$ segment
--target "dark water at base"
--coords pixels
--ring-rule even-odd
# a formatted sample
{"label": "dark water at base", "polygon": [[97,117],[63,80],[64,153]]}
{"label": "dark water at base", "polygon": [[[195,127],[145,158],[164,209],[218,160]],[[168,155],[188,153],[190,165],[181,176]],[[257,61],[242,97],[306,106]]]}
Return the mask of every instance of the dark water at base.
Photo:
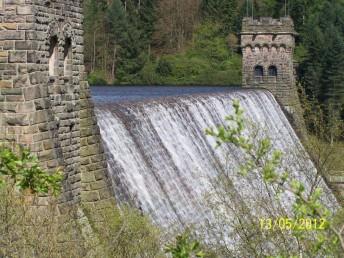
{"label": "dark water at base", "polygon": [[102,103],[128,101],[132,101],[152,99],[159,97],[174,96],[181,96],[193,94],[219,93],[223,93],[231,91],[234,89],[238,89],[238,87],[228,86],[174,86],[92,86],[91,89],[93,100],[98,103],[100,102]]}

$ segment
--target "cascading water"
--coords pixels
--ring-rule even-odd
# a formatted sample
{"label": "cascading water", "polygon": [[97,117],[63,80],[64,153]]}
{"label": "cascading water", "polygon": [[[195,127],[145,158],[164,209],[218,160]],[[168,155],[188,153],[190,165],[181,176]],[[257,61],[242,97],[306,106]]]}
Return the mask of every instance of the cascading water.
{"label": "cascading water", "polygon": [[[240,202],[254,214],[264,214],[264,210],[255,208],[255,203],[258,199],[269,196],[260,175],[254,173],[246,177],[234,176],[240,165],[244,162],[242,153],[238,149],[231,146],[225,146],[215,149],[215,140],[205,135],[205,129],[224,123],[225,116],[233,112],[232,103],[234,99],[238,99],[245,112],[247,119],[264,128],[262,134],[266,134],[272,139],[274,148],[282,150],[285,154],[284,164],[293,176],[308,185],[312,184],[315,171],[300,142],[275,99],[269,92],[261,90],[238,90],[228,93],[222,93],[165,98],[161,99],[113,104],[96,104],[96,112],[102,136],[108,155],[108,165],[117,201],[131,201],[145,213],[150,215],[155,223],[167,229],[180,228],[189,225],[204,225],[212,222],[217,218],[209,204],[209,197],[214,190],[214,182],[220,173],[231,176],[231,183],[228,201],[234,207]],[[284,195],[280,203],[272,206],[280,205],[290,210],[290,199],[289,195]],[[328,191],[326,197],[329,204],[337,202]],[[229,219],[234,216],[233,211],[225,210],[226,215]],[[320,179],[320,184],[328,190]],[[247,133],[253,133],[251,128]]]}

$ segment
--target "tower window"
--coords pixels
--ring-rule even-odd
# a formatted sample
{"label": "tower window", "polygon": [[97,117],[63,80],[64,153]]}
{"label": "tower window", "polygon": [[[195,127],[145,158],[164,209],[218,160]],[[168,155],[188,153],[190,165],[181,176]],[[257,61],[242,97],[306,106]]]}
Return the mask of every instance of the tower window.
{"label": "tower window", "polygon": [[54,36],[50,38],[49,58],[49,76],[54,76],[58,73],[56,72],[58,65],[58,41],[57,36]]}
{"label": "tower window", "polygon": [[254,76],[258,77],[262,77],[264,74],[264,70],[262,66],[258,65],[256,67],[255,65],[254,72]]}
{"label": "tower window", "polygon": [[269,76],[273,76],[276,77],[277,75],[277,67],[275,66],[270,66],[268,70],[268,72]]}
{"label": "tower window", "polygon": [[70,38],[66,38],[64,48],[64,76],[72,76],[72,43]]}

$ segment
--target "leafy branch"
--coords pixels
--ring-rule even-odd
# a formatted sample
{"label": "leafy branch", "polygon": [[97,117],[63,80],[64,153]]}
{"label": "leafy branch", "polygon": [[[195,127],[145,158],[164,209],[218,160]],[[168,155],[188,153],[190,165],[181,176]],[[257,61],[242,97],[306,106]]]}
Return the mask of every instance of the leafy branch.
{"label": "leafy branch", "polygon": [[330,255],[340,249],[344,253],[344,241],[343,237],[344,229],[344,224],[338,230],[333,222],[333,215],[331,211],[322,204],[321,199],[323,193],[323,189],[319,187],[308,194],[303,183],[291,177],[289,171],[279,172],[282,170],[281,165],[283,153],[279,150],[274,150],[270,138],[266,137],[260,140],[254,138],[243,134],[245,127],[244,111],[241,109],[239,100],[233,101],[234,115],[225,116],[226,125],[222,125],[215,129],[207,129],[205,134],[215,137],[217,146],[224,144],[232,144],[242,150],[246,157],[246,162],[240,168],[240,174],[244,176],[253,171],[258,171],[262,176],[264,183],[270,185],[276,192],[278,196],[282,193],[289,192],[294,196],[293,211],[295,219],[305,218],[318,219],[322,219],[328,222],[324,231],[315,231],[316,242],[312,238],[308,238],[304,232],[296,231],[292,233],[296,238],[304,240],[304,243],[313,254],[317,254],[321,250]]}
{"label": "leafy branch", "polygon": [[19,146],[16,152],[10,148],[5,146],[0,146],[0,185],[1,187],[5,182],[5,180],[1,178],[2,177],[6,177],[12,179],[17,187],[21,190],[29,189],[33,193],[37,193],[46,194],[51,193],[56,196],[61,192],[61,183],[63,176],[60,170],[50,174],[40,168],[38,158],[32,154],[31,154],[29,150]]}

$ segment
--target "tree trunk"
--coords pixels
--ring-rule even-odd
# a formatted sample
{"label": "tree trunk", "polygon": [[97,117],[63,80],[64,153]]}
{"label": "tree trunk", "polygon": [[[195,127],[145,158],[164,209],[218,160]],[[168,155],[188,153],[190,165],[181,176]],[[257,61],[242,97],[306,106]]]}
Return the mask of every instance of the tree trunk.
{"label": "tree trunk", "polygon": [[115,74],[116,72],[116,61],[117,49],[116,44],[113,51],[113,55],[112,68],[112,82],[114,82],[116,78]]}
{"label": "tree trunk", "polygon": [[94,30],[93,37],[93,56],[91,62],[91,71],[94,72],[95,68],[96,52],[96,30]]}

